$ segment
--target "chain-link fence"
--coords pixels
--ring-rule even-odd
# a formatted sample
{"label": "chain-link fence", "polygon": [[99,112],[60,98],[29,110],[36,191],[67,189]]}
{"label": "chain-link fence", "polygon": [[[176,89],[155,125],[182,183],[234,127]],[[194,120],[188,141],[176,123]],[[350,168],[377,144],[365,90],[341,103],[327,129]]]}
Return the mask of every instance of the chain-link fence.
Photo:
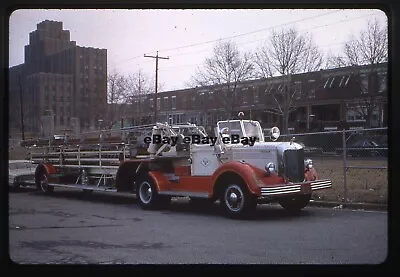
{"label": "chain-link fence", "polygon": [[328,178],[332,180],[333,184],[332,189],[314,193],[314,199],[319,200],[353,202],[387,203],[388,185],[388,176],[387,172],[388,163],[387,159],[388,155],[387,128],[375,128],[373,129],[361,129],[298,134],[282,135],[278,141],[288,141],[295,137],[294,141],[300,144],[304,147],[305,155],[313,160],[313,163],[319,174],[320,178]]}

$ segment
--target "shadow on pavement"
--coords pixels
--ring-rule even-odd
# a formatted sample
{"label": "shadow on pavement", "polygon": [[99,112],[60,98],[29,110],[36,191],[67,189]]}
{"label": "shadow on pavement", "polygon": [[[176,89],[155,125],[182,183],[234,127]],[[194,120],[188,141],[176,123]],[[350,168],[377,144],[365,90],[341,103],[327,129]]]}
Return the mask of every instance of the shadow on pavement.
{"label": "shadow on pavement", "polygon": [[[136,198],[132,193],[132,196],[120,195],[113,193],[102,193],[96,192],[90,193],[86,193],[82,191],[74,190],[66,190],[60,191],[56,189],[53,193],[45,195],[41,191],[33,190],[28,191],[24,188],[23,192],[26,192],[33,196],[47,197],[63,199],[71,199],[81,201],[96,203],[103,203],[117,205],[132,206],[132,208],[141,209],[137,204]],[[213,204],[207,204],[203,205],[190,203],[187,198],[173,198],[170,205],[162,209],[153,211],[156,213],[169,214],[188,214],[208,216],[216,216],[224,218],[218,201]],[[241,220],[285,220],[311,216],[315,212],[308,210],[304,210],[297,212],[290,212],[285,210],[276,204],[259,204],[256,211],[252,215],[245,219],[238,219]]]}

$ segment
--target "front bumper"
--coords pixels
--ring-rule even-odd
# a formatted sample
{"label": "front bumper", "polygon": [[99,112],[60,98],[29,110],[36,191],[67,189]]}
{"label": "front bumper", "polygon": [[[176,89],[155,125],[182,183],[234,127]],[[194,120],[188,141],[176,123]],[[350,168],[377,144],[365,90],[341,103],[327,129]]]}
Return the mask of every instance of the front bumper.
{"label": "front bumper", "polygon": [[327,189],[332,187],[332,181],[328,179],[322,179],[320,180],[303,182],[301,183],[292,183],[266,187],[261,187],[261,196],[272,196],[290,194],[297,193],[304,194],[308,194],[316,190]]}

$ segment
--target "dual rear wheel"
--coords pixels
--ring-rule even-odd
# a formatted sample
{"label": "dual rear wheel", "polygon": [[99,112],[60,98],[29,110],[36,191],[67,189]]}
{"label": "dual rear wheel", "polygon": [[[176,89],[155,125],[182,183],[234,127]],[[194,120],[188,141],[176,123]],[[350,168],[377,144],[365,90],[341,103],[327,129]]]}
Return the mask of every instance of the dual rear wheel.
{"label": "dual rear wheel", "polygon": [[168,205],[171,201],[171,197],[158,194],[157,188],[154,182],[151,177],[147,174],[143,174],[137,179],[136,186],[136,198],[140,206],[144,209],[155,209],[162,208]]}
{"label": "dual rear wheel", "polygon": [[48,174],[44,171],[42,171],[42,172],[36,175],[35,179],[36,187],[42,191],[44,193],[50,193],[54,191],[54,187],[49,185]]}

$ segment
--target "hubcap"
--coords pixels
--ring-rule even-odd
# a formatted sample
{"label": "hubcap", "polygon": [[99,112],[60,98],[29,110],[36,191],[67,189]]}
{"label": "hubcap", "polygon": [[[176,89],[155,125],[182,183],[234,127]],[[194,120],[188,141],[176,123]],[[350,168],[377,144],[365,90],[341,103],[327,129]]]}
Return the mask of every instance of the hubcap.
{"label": "hubcap", "polygon": [[46,175],[43,175],[41,179],[41,183],[40,183],[42,191],[46,191],[48,187],[48,180]]}
{"label": "hubcap", "polygon": [[240,211],[242,209],[244,201],[244,195],[242,189],[237,185],[231,185],[226,189],[225,194],[225,203],[229,210],[236,212]]}
{"label": "hubcap", "polygon": [[143,182],[140,187],[139,193],[140,199],[143,203],[147,204],[151,201],[152,197],[152,192],[151,185],[147,182]]}

